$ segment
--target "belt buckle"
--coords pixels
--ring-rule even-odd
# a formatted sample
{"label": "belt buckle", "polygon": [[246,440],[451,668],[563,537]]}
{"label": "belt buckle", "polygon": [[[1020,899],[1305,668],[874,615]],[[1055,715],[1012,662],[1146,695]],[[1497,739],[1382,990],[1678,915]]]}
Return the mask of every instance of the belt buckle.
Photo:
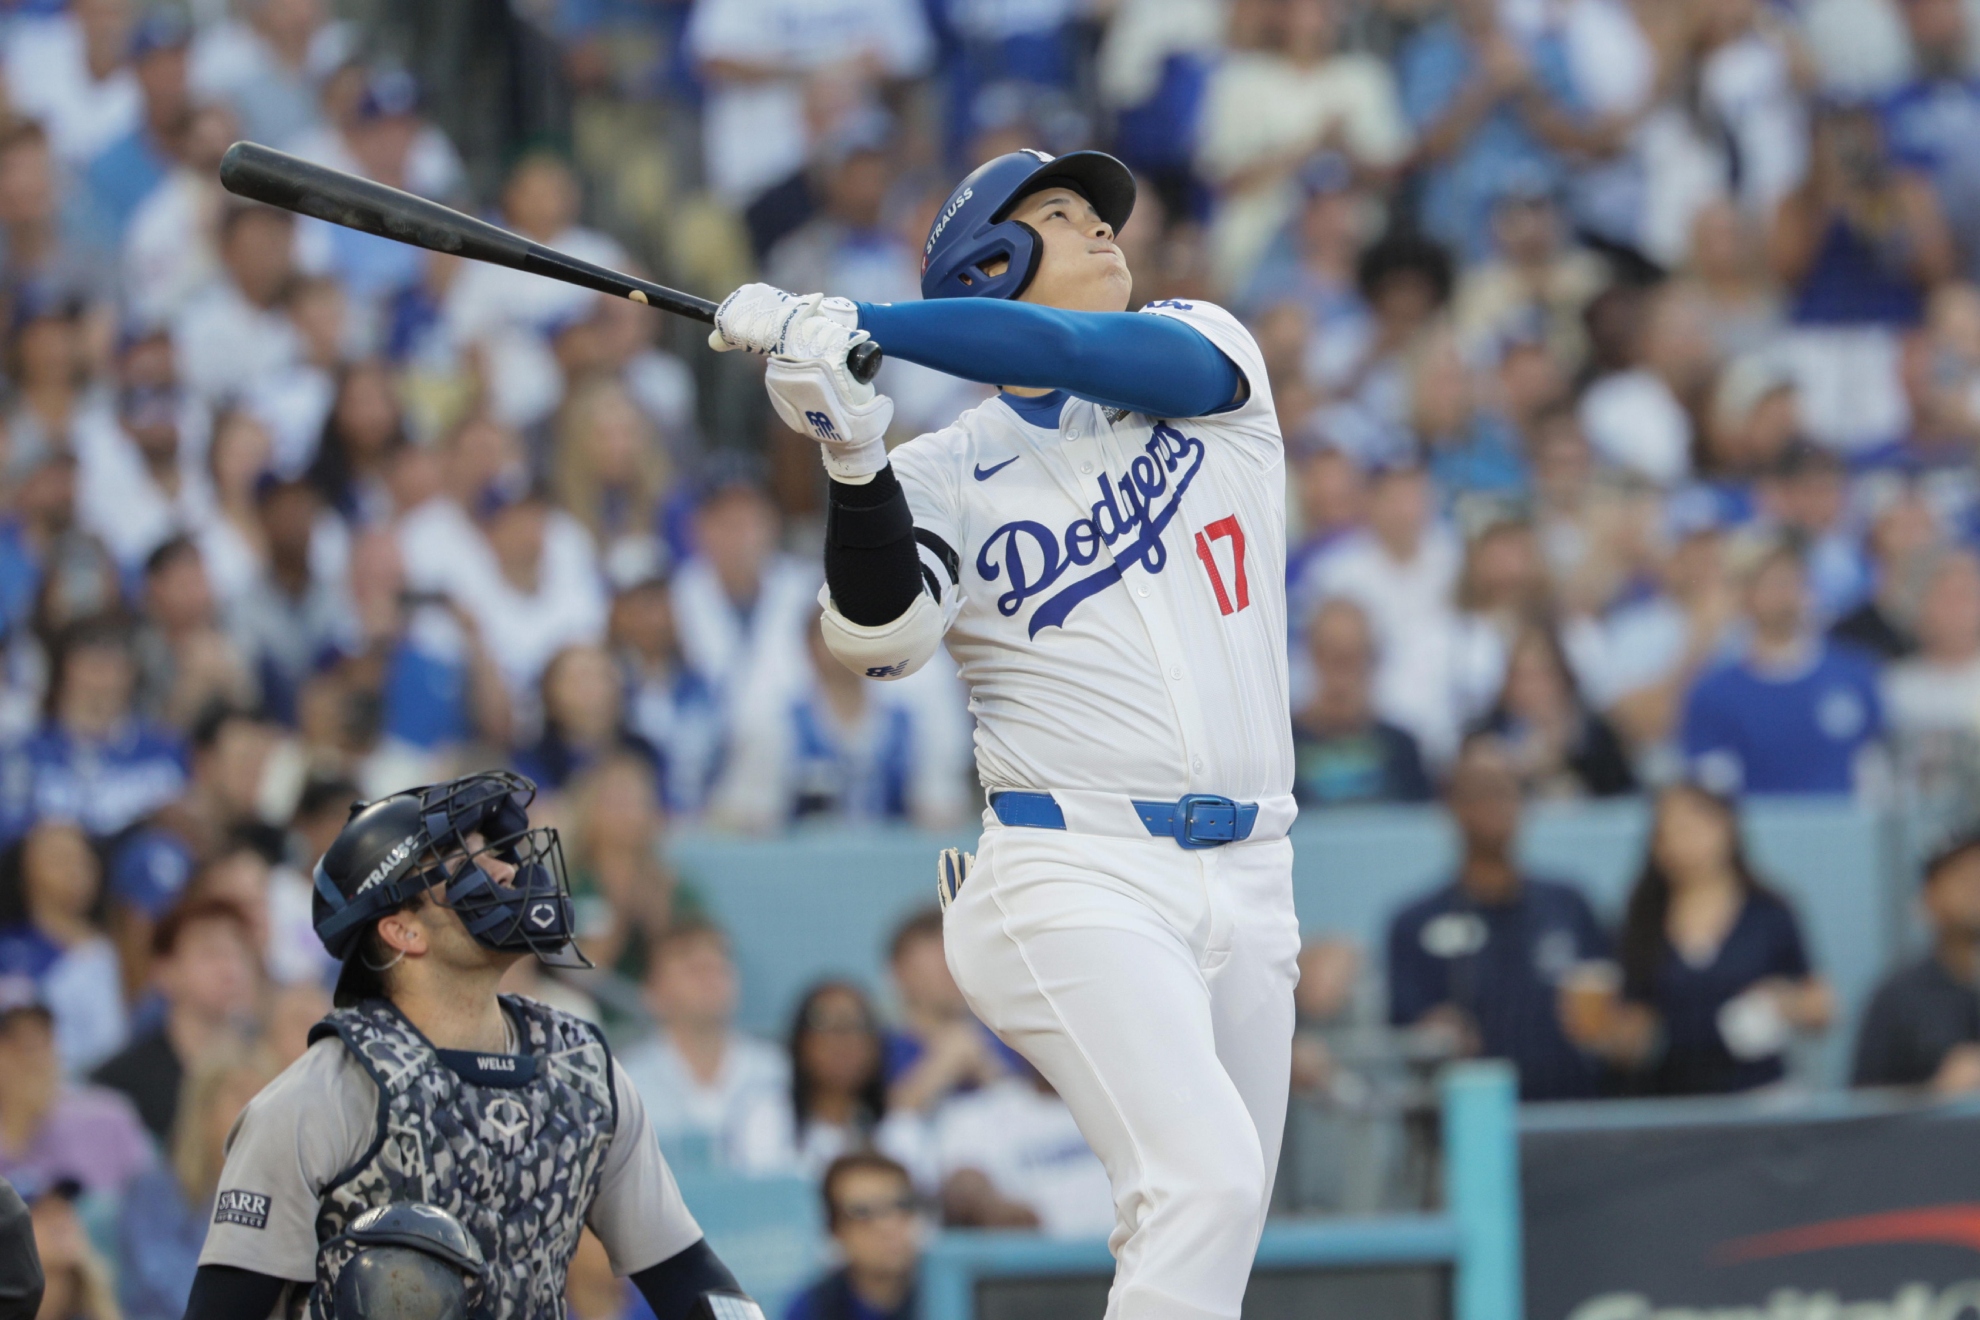
{"label": "belt buckle", "polygon": [[1233,798],[1212,794],[1190,794],[1178,799],[1172,825],[1173,836],[1180,847],[1192,850],[1214,848],[1236,840],[1238,831],[1238,806]]}

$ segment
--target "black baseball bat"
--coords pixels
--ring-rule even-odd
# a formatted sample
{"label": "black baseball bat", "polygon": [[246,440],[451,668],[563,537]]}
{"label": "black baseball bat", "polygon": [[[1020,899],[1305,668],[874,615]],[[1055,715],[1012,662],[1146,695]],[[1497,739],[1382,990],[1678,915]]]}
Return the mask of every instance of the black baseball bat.
{"label": "black baseball bat", "polygon": [[[642,303],[705,323],[713,323],[717,303],[575,258],[434,202],[379,183],[327,167],[245,140],[228,148],[218,169],[221,183],[231,193],[331,223],[434,251],[504,266]],[[884,360],[880,347],[869,340],[850,349],[846,364],[857,381],[870,382]]]}

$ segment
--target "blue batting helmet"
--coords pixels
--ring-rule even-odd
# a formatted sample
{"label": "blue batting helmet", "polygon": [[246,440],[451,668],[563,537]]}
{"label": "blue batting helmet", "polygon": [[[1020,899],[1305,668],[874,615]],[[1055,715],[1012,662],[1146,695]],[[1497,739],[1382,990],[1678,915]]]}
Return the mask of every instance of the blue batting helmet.
{"label": "blue batting helmet", "polygon": [[[1021,295],[1035,273],[1042,249],[1035,229],[1007,217],[1023,198],[1052,185],[1068,186],[1085,197],[1117,234],[1132,212],[1137,188],[1132,174],[1122,162],[1100,151],[1080,151],[1057,157],[1029,149],[997,157],[976,169],[957,186],[934,221],[925,244],[921,288],[924,299],[967,296],[1012,299]],[[1008,262],[1006,269],[992,277],[982,268],[1000,257]]]}

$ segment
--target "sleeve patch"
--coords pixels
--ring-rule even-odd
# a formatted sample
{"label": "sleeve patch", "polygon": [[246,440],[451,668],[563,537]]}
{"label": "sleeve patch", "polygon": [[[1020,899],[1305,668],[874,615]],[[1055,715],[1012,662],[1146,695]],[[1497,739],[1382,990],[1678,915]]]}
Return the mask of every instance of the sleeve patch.
{"label": "sleeve patch", "polygon": [[267,1225],[271,1199],[266,1195],[249,1191],[227,1190],[219,1193],[213,1219],[214,1224],[229,1224],[262,1231]]}

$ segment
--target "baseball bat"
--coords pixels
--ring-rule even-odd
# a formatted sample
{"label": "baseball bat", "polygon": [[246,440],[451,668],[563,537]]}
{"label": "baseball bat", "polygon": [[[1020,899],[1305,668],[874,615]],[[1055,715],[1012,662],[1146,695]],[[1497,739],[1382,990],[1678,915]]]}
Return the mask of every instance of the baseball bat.
{"label": "baseball bat", "polygon": [[[430,250],[508,267],[641,303],[706,323],[713,323],[717,303],[572,257],[424,198],[244,140],[229,147],[218,169],[221,182],[230,193],[335,224]],[[881,348],[869,340],[852,347],[846,366],[857,380],[869,383],[883,362]]]}

